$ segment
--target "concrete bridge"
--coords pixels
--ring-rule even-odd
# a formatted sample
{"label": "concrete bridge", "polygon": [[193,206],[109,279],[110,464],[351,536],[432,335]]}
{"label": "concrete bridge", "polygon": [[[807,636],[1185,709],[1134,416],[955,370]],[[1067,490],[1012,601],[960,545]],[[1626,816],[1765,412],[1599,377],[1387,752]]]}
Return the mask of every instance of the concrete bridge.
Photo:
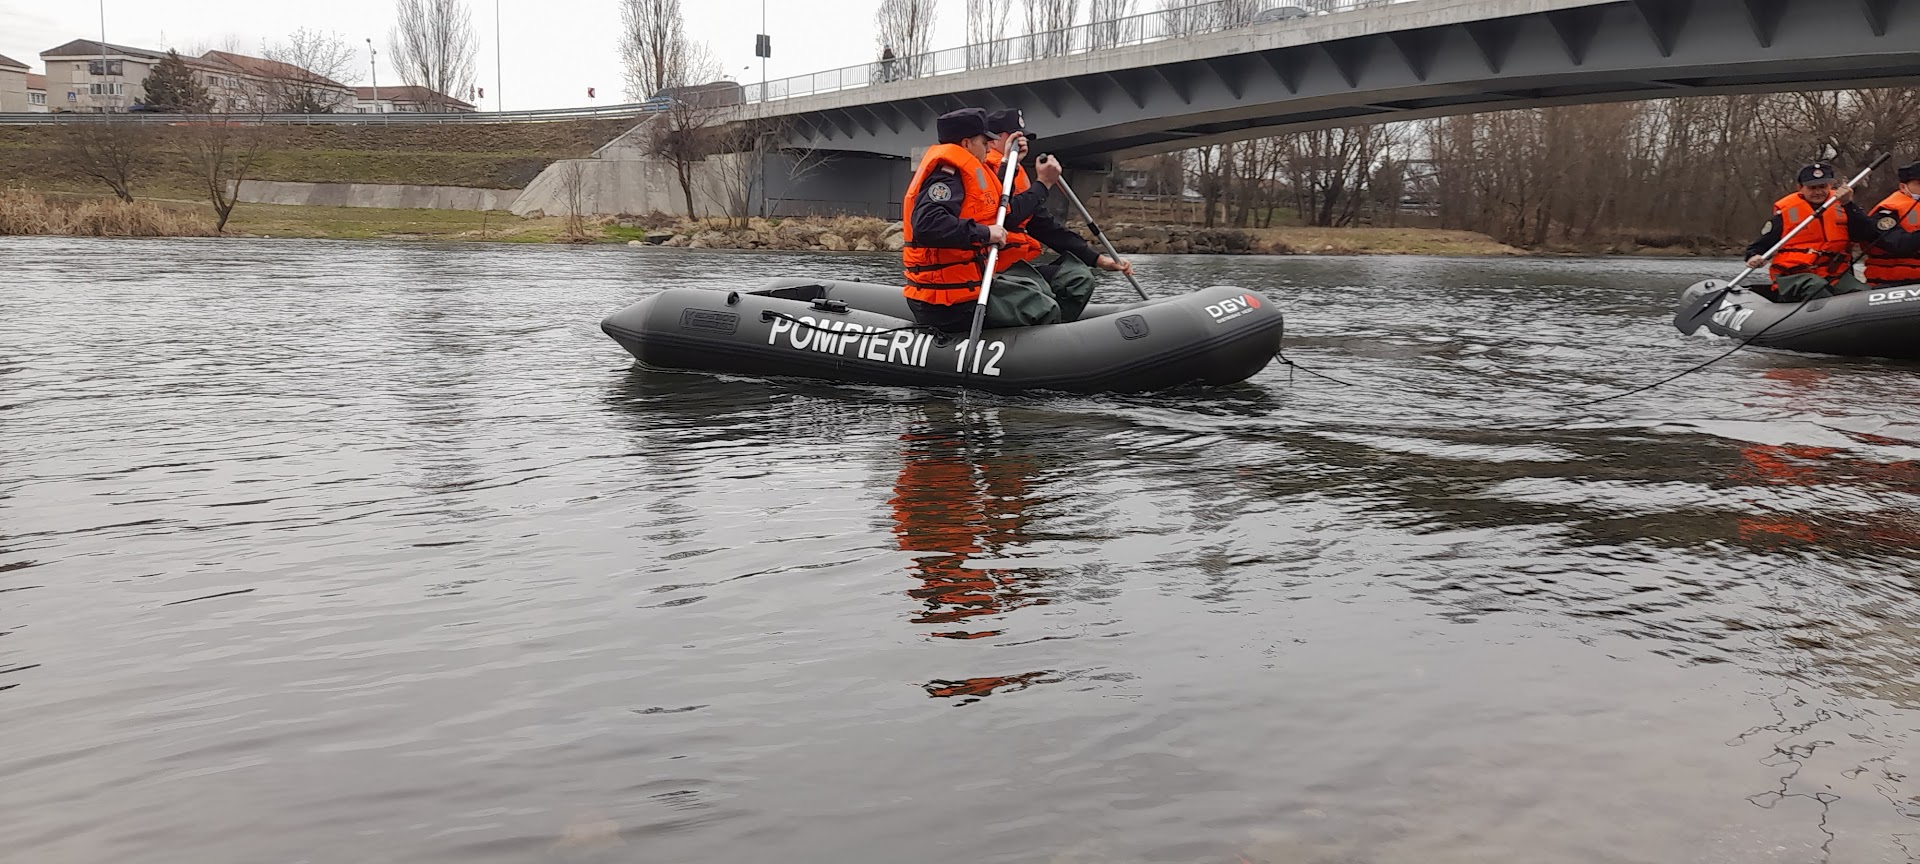
{"label": "concrete bridge", "polygon": [[[841,152],[840,168],[815,173],[806,186],[829,185],[833,191],[786,189],[769,176],[774,197],[896,203],[911,158],[932,141],[935,116],[958,107],[1018,108],[1068,167],[1099,172],[1121,159],[1307,129],[1434,117],[1489,110],[1696,95],[1877,86],[1920,82],[1920,0],[1299,0],[1313,12],[1266,22],[1236,22],[1204,11],[1181,20],[1163,11],[1136,16],[1101,34],[1084,25],[1072,31],[839,70],[748,88],[736,119],[783,121],[787,146]],[[882,173],[874,160],[899,163]]]}

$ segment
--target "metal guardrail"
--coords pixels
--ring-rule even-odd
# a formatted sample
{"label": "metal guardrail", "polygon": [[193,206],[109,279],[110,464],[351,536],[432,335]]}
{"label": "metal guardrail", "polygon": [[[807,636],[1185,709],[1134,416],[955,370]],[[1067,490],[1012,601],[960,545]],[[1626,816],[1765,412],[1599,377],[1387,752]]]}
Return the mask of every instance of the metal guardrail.
{"label": "metal guardrail", "polygon": [[1245,0],[1213,0],[1127,17],[891,59],[744,86],[744,101],[750,103],[778,100],[1082,54],[1289,21],[1297,22],[1328,14],[1380,7],[1408,0],[1300,0],[1275,5]]}
{"label": "metal guardrail", "polygon": [[[211,115],[235,122],[272,125],[444,124],[479,124],[558,121],[603,118],[633,118],[667,110],[669,103],[665,98],[599,107],[506,112],[421,113],[399,112],[372,114],[349,113],[307,114],[225,114]],[[0,113],[0,125],[49,125],[113,121],[146,124],[171,125],[204,121],[209,115],[136,112],[111,114],[62,112],[58,113]]]}
{"label": "metal guardrail", "polygon": [[[740,102],[750,104],[985,69],[1291,21],[1298,22],[1324,15],[1385,6],[1410,0],[1293,0],[1272,6],[1255,0],[1209,0],[1188,5],[992,41],[741,86]],[[666,110],[671,100],[659,97],[642,102],[600,107],[511,112],[479,112],[448,114],[386,113],[231,115],[264,124],[303,125],[386,123],[509,123],[638,116]],[[0,125],[29,125],[100,121],[111,118],[143,123],[176,124],[204,115],[40,113],[0,113]]]}

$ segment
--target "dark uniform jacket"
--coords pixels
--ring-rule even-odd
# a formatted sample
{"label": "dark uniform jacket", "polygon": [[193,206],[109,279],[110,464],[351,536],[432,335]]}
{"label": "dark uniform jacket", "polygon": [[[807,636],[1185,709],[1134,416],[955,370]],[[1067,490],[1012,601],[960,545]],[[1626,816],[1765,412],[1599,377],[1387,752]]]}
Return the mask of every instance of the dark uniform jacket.
{"label": "dark uniform jacket", "polygon": [[[923,184],[912,212],[912,229],[915,242],[920,245],[947,248],[987,247],[990,238],[987,226],[960,217],[964,187],[951,167],[942,167],[929,176]],[[1099,256],[1085,239],[1063,225],[1044,207],[1049,191],[1045,185],[1035,181],[1025,192],[1011,197],[1006,225],[1015,226],[1026,220],[1026,226],[1020,230],[1052,249],[1074,256],[1089,266],[1095,266]]]}

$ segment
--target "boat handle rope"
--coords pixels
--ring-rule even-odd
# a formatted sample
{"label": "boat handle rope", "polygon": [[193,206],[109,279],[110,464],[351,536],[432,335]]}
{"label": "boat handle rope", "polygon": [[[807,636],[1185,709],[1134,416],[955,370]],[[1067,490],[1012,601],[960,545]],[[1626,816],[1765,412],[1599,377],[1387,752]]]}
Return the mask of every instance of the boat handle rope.
{"label": "boat handle rope", "polygon": [[[1613,401],[1613,399],[1620,399],[1637,394],[1645,394],[1646,390],[1651,390],[1669,382],[1675,382],[1680,379],[1699,371],[1735,355],[1742,349],[1752,345],[1754,340],[1766,335],[1766,330],[1771,330],[1777,326],[1788,323],[1788,319],[1800,314],[1798,312],[1807,307],[1807,303],[1812,303],[1812,297],[1808,300],[1804,300],[1793,308],[1793,310],[1780,317],[1780,321],[1775,321],[1771,324],[1766,324],[1761,330],[1752,336],[1747,336],[1747,340],[1730,349],[1707,362],[1682,372],[1674,372],[1674,374],[1668,374],[1667,378],[1662,378],[1642,388],[1635,388],[1623,394],[1614,394],[1611,396],[1599,397],[1599,399],[1588,399],[1588,401],[1571,401],[1571,403],[1567,403],[1567,407],[1586,407],[1586,405],[1598,405],[1604,401]],[[1866,251],[1873,246],[1866,246],[1851,261],[1847,261],[1847,269],[1853,269],[1853,265],[1857,265],[1862,257],[1866,257]],[[1733,286],[1727,290],[1744,290],[1739,286]],[[1887,236],[1887,232],[1883,229],[1879,236]],[[1747,290],[1747,294],[1757,294],[1757,292],[1751,292],[1751,290]]]}

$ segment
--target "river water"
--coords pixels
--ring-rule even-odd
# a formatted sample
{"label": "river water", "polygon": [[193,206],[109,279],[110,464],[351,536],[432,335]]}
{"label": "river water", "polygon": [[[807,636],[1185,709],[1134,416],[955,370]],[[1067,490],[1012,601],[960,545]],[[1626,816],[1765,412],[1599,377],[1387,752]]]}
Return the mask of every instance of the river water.
{"label": "river water", "polygon": [[1727,262],[1629,259],[1141,258],[1141,276],[1158,293],[1236,283],[1288,305],[1288,356],[1351,387],[1274,366],[1239,388],[1139,397],[973,397],[962,411],[950,394],[636,371],[597,320],[662,286],[734,287],[780,273],[892,279],[884,257],[282,241],[10,241],[0,247],[0,857],[19,862],[1248,862],[1903,862],[1920,849],[1915,511],[1920,491],[1920,398],[1914,365],[1750,351],[1643,396],[1572,408],[1711,358],[1727,344],[1670,328],[1671,298]]}

